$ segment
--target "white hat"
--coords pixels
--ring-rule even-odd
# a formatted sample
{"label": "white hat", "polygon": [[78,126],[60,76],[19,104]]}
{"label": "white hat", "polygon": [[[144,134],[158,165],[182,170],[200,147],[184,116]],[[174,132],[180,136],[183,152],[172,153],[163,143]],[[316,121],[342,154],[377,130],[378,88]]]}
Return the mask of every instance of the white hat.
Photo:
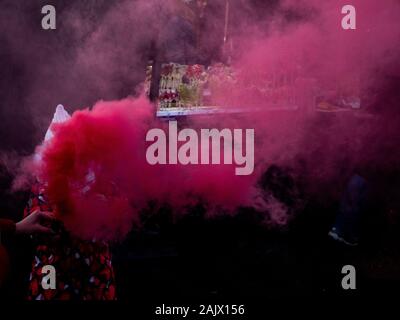
{"label": "white hat", "polygon": [[[56,108],[52,121],[46,133],[45,138],[44,140],[45,144],[52,139],[54,135],[52,129],[52,125],[55,123],[61,123],[65,122],[71,118],[71,117],[68,112],[64,109],[63,105],[59,104]],[[83,194],[84,193],[88,192],[91,188],[93,183],[95,182],[96,178],[95,172],[90,168],[89,168],[86,176],[85,177],[86,186],[81,190]],[[36,155],[38,160],[41,160],[41,152]]]}
{"label": "white hat", "polygon": [[71,118],[71,117],[68,112],[64,109],[63,105],[59,104],[58,106],[57,104],[56,110],[53,117],[52,121],[46,133],[44,141],[46,142],[50,140],[53,136],[54,135],[52,129],[51,129],[53,124],[56,123],[62,123],[66,121]]}
{"label": "white hat", "polygon": [[58,104],[56,108],[52,121],[48,128],[45,136],[44,143],[36,147],[35,154],[34,152],[33,158],[34,162],[39,163],[41,162],[42,158],[43,149],[45,148],[45,144],[52,139],[53,135],[54,135],[52,130],[51,129],[52,125],[55,123],[62,123],[66,121],[71,118],[71,117],[61,104]]}

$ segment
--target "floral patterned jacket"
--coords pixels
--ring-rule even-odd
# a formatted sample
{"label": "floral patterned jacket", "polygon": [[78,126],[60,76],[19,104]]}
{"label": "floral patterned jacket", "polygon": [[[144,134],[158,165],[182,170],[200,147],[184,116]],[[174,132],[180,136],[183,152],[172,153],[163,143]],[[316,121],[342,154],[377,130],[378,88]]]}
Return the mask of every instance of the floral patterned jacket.
{"label": "floral patterned jacket", "polygon": [[[32,264],[29,282],[29,287],[28,300],[116,300],[115,279],[111,259],[111,254],[107,243],[94,240],[90,241],[85,241],[74,238],[65,231],[61,224],[51,226],[53,229],[57,228],[57,236],[38,236],[34,238],[35,243],[34,258]],[[45,211],[52,211],[45,196],[45,189],[39,185],[35,185],[32,189],[32,193],[24,212],[24,217],[38,209]],[[52,265],[56,271],[56,289],[44,289],[41,283],[43,276],[47,275],[42,273],[42,267],[46,265]]]}

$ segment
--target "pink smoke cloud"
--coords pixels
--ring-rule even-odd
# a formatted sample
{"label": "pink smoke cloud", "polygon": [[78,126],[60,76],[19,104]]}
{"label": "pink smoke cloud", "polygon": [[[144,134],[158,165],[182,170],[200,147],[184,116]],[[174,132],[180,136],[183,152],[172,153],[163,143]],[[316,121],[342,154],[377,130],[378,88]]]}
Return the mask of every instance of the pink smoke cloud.
{"label": "pink smoke cloud", "polygon": [[[260,174],[272,164],[292,167],[297,176],[304,176],[317,193],[322,185],[345,177],[357,167],[380,165],[390,168],[396,166],[396,137],[399,131],[398,117],[387,116],[379,111],[385,107],[395,111],[398,103],[391,101],[386,105],[376,100],[376,91],[382,92],[386,75],[399,76],[400,4],[394,0],[379,2],[371,0],[352,0],[357,12],[357,30],[345,30],[341,29],[341,9],[345,1],[288,1],[281,1],[267,18],[269,23],[238,14],[238,21],[231,22],[232,31],[236,24],[244,27],[236,34],[231,34],[232,46],[232,65],[238,72],[238,88],[222,87],[218,94],[227,105],[241,106],[248,111],[237,117],[228,114],[201,119],[193,118],[188,121],[189,126],[200,128],[254,128],[256,133],[256,170],[251,178],[236,177],[229,166],[201,166],[184,168],[180,166],[151,167],[145,161],[145,131],[163,124],[154,120],[154,108],[146,99],[99,102],[92,111],[78,111],[69,123],[59,126],[57,136],[46,152],[44,174],[49,183],[49,195],[58,208],[66,208],[65,223],[70,229],[86,236],[97,233],[104,225],[108,230],[99,232],[106,237],[126,233],[131,222],[137,220],[138,212],[152,199],[172,204],[176,212],[200,199],[215,208],[219,206],[231,208],[254,203],[252,191]],[[156,1],[122,1],[119,5],[110,7],[100,19],[101,23],[93,25],[90,20],[83,20],[78,9],[71,11],[66,23],[83,43],[70,52],[72,59],[51,60],[46,68],[37,72],[45,79],[52,73],[59,75],[56,81],[34,82],[30,101],[36,106],[45,102],[67,99],[74,108],[102,98],[111,99],[129,94],[144,77],[144,62],[152,41],[161,44],[158,49],[164,50],[183,35],[167,28],[168,16],[177,12],[179,8],[169,3],[165,6]],[[352,113],[326,114],[312,112],[315,94],[329,90],[354,91],[361,97],[363,106],[372,105],[368,113],[375,113],[375,117],[359,117]],[[293,88],[283,88],[295,91],[297,111],[266,111],[272,102],[259,96],[245,85],[251,83],[253,88],[264,87],[264,77],[272,74],[290,75]],[[95,188],[84,196],[74,193],[72,186],[83,188],[89,167],[96,172]],[[279,202],[268,206],[276,220],[286,221],[287,208]],[[231,1],[231,11],[241,10],[243,1]],[[121,82],[132,83],[132,88],[118,94]],[[209,33],[210,43],[222,42],[218,33]],[[98,199],[97,194],[106,194],[111,200],[106,204]],[[175,53],[166,56],[181,56],[184,50],[178,46]],[[211,24],[222,16],[205,17]],[[40,112],[35,113],[42,123],[45,119]],[[67,81],[63,84],[60,80],[65,73]],[[118,211],[117,218],[109,213]],[[47,92],[58,92],[54,97]]]}
{"label": "pink smoke cloud", "polygon": [[230,165],[149,165],[146,159],[146,146],[145,138],[148,130],[155,127],[164,128],[165,124],[154,119],[153,106],[144,97],[136,99],[128,99],[112,102],[99,102],[91,110],[76,111],[68,122],[54,125],[55,136],[44,149],[40,175],[40,180],[47,182],[47,189],[50,200],[54,205],[60,217],[71,232],[81,237],[90,238],[120,239],[129,231],[133,222],[137,222],[140,210],[146,208],[150,200],[169,204],[177,214],[186,207],[201,201],[211,208],[219,207],[226,210],[248,203],[252,190],[253,177],[240,177],[235,175],[234,167]]}

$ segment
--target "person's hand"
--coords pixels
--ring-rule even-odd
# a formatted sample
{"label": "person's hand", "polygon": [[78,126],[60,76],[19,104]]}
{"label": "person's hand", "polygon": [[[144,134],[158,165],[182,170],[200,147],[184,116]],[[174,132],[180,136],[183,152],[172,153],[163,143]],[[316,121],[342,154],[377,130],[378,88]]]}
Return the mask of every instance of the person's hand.
{"label": "person's hand", "polygon": [[16,234],[27,234],[29,235],[39,233],[51,234],[54,233],[52,229],[43,225],[44,223],[54,221],[55,219],[54,214],[50,212],[45,212],[37,210],[16,224]]}

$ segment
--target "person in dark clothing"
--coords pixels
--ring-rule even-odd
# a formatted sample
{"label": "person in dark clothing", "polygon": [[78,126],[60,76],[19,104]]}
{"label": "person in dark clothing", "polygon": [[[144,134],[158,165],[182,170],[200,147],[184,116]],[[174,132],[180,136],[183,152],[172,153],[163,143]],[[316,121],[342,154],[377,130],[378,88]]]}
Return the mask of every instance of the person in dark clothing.
{"label": "person in dark clothing", "polygon": [[46,234],[53,233],[52,229],[45,226],[45,224],[49,222],[54,220],[54,215],[50,212],[46,212],[38,210],[33,213],[22,220],[16,223],[14,221],[7,219],[0,219],[0,289],[8,273],[10,266],[9,261],[8,254],[5,247],[3,246],[1,241],[7,238],[13,237],[17,235],[30,235],[39,233]]}

